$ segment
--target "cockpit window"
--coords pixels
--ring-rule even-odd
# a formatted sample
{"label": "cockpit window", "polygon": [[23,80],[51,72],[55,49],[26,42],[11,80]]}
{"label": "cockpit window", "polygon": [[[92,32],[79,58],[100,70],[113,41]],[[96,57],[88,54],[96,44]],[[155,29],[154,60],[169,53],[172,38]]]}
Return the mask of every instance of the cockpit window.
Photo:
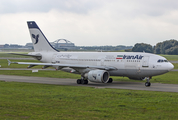
{"label": "cockpit window", "polygon": [[157,62],[161,63],[162,62],[168,62],[168,60],[159,59]]}

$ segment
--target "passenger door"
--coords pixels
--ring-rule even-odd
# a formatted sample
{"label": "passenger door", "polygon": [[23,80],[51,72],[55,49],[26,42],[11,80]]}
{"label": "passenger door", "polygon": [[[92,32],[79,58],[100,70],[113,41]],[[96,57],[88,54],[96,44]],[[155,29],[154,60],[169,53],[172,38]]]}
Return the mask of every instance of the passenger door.
{"label": "passenger door", "polygon": [[142,67],[149,67],[149,56],[144,56],[143,58]]}

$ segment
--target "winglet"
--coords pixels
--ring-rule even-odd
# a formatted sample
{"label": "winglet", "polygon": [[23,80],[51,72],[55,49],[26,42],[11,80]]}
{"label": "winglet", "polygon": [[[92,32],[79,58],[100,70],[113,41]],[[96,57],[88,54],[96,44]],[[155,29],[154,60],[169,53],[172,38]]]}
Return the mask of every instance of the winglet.
{"label": "winglet", "polygon": [[11,61],[7,59],[8,63],[8,65],[9,67],[12,62]]}
{"label": "winglet", "polygon": [[18,62],[11,62],[11,61],[7,59],[8,63],[8,65],[9,67],[11,63],[18,64]]}

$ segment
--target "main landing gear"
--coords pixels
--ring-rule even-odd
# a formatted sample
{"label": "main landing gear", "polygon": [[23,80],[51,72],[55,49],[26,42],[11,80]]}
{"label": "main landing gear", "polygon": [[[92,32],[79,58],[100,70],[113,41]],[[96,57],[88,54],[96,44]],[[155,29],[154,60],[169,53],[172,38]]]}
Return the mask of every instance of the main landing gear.
{"label": "main landing gear", "polygon": [[82,79],[78,79],[77,82],[77,84],[88,84],[88,80]]}
{"label": "main landing gear", "polygon": [[151,85],[150,81],[150,77],[146,77],[147,82],[145,84],[146,87],[150,87]]}
{"label": "main landing gear", "polygon": [[[82,79],[78,79],[77,82],[77,84],[88,84],[88,80],[86,79],[80,78]],[[112,77],[111,79],[110,77],[107,83],[112,83],[113,81]]]}
{"label": "main landing gear", "polygon": [[108,79],[110,80],[106,83],[112,83],[113,81],[113,79],[111,78]]}

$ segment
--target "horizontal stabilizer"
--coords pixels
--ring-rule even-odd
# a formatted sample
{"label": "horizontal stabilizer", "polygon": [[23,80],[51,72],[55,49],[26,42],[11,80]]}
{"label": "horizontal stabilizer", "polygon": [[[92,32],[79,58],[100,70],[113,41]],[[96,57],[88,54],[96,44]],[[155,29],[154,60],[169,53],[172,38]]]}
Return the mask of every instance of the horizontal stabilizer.
{"label": "horizontal stabilizer", "polygon": [[39,54],[35,55],[25,54],[13,53],[7,53],[9,54],[16,55],[27,56],[36,58],[37,60],[41,60],[42,57],[43,56]]}
{"label": "horizontal stabilizer", "polygon": [[24,56],[37,57],[41,57],[41,55],[33,55],[25,54],[13,53],[9,53],[7,54],[18,55]]}

